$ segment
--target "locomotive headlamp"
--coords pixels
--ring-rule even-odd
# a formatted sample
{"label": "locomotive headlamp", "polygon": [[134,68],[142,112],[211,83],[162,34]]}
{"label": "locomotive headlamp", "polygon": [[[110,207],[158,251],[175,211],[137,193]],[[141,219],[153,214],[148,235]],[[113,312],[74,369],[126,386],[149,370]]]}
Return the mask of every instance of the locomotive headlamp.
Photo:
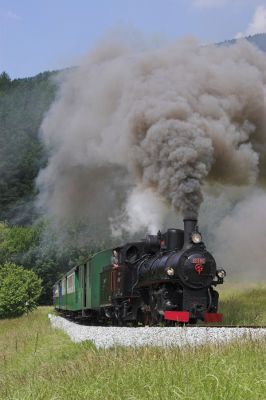
{"label": "locomotive headlamp", "polygon": [[193,232],[191,235],[192,242],[195,244],[201,243],[202,239],[202,237],[200,233],[198,232]]}
{"label": "locomotive headlamp", "polygon": [[169,276],[173,276],[175,272],[174,269],[175,268],[169,267],[166,269],[166,274]]}
{"label": "locomotive headlamp", "polygon": [[222,269],[217,271],[217,276],[222,279],[226,276],[226,274],[225,270]]}

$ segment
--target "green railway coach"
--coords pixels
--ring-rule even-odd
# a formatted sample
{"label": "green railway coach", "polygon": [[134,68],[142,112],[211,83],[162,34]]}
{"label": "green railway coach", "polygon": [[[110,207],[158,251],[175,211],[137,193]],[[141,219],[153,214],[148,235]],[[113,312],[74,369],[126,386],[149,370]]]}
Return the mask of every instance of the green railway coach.
{"label": "green railway coach", "polygon": [[81,264],[73,268],[68,272],[54,285],[53,294],[54,305],[56,309],[69,311],[70,313],[79,311],[82,312],[87,309],[98,309],[100,306],[100,275],[105,267],[111,265],[112,250],[108,249],[100,252],[91,257],[85,264]]}

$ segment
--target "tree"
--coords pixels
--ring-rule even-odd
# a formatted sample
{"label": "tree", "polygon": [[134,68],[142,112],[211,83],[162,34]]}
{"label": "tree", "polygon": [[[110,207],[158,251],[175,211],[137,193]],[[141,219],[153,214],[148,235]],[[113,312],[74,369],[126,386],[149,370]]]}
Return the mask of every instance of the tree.
{"label": "tree", "polygon": [[37,303],[41,293],[41,280],[33,271],[24,269],[13,263],[5,263],[4,265],[0,265],[0,318],[8,318],[20,316],[26,312],[31,311],[37,307]]}
{"label": "tree", "polygon": [[0,74],[0,90],[4,90],[8,88],[11,84],[11,80],[8,74],[5,71]]}

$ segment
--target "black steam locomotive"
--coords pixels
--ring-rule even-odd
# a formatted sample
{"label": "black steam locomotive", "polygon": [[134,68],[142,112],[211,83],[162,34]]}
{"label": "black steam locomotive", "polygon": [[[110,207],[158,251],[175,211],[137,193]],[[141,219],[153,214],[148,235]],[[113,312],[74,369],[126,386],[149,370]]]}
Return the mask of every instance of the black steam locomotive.
{"label": "black steam locomotive", "polygon": [[54,302],[56,308],[68,314],[86,318],[92,322],[124,325],[141,323],[145,325],[181,323],[195,323],[199,320],[209,322],[222,322],[222,314],[218,314],[218,292],[213,288],[218,284],[222,284],[226,274],[223,269],[217,269],[216,263],[212,255],[207,251],[197,227],[197,221],[193,219],[184,219],[184,230],[176,229],[169,229],[166,233],[154,235],[148,235],[145,240],[131,243],[98,254],[87,263],[76,267],[67,273],[54,287]]}

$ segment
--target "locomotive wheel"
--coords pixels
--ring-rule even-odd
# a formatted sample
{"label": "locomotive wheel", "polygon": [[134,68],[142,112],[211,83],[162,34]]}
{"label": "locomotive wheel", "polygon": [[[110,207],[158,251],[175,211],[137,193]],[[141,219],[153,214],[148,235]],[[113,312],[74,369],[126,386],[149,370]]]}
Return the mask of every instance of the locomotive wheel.
{"label": "locomotive wheel", "polygon": [[149,310],[144,311],[143,316],[143,322],[142,322],[144,326],[154,326],[158,325],[162,322],[162,318],[158,313],[156,309],[151,309],[149,306]]}
{"label": "locomotive wheel", "polygon": [[146,305],[145,304],[142,311],[139,310],[138,317],[138,322],[139,322],[144,326],[150,326],[154,325],[154,323],[150,306]]}
{"label": "locomotive wheel", "polygon": [[164,326],[171,327],[177,326],[175,325],[178,324],[174,321],[172,321],[168,320],[164,322]]}
{"label": "locomotive wheel", "polygon": [[146,311],[144,311],[144,320],[143,322],[144,326],[152,326],[152,318],[151,311],[150,309]]}

